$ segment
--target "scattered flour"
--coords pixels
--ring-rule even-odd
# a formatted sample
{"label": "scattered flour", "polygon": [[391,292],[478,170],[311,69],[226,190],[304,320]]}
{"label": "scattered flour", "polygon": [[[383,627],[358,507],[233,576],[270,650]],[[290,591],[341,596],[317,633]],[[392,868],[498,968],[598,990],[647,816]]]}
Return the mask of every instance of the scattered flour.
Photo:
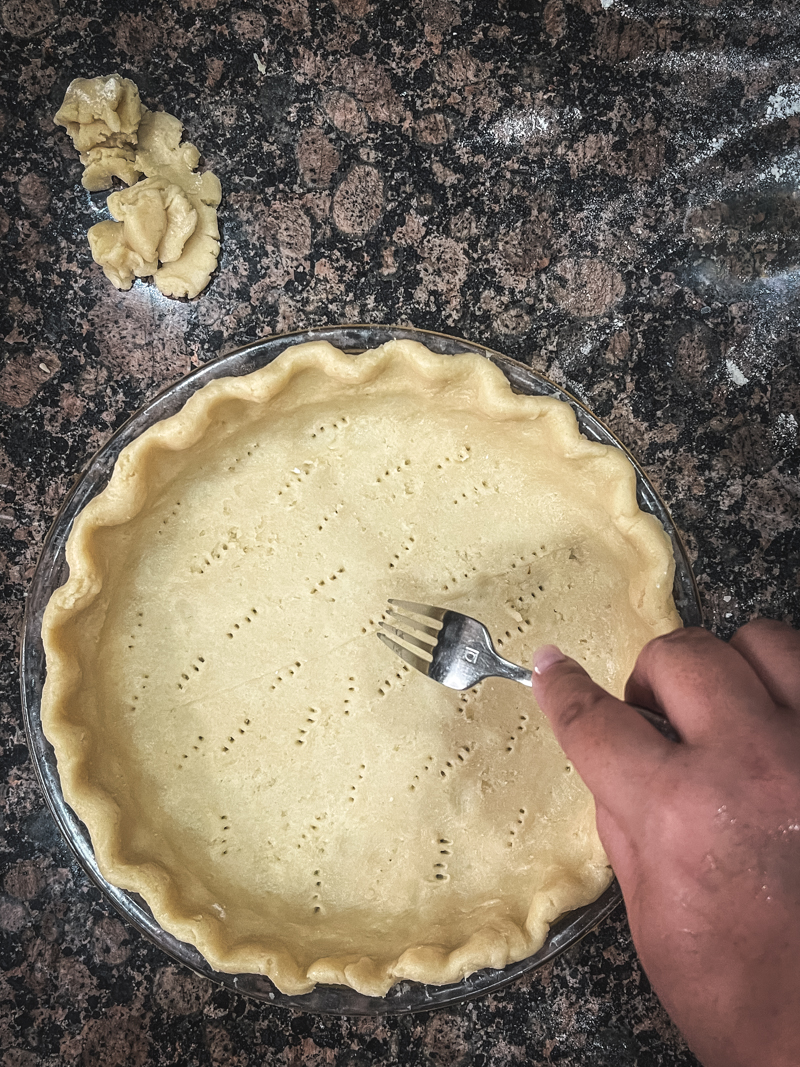
{"label": "scattered flour", "polygon": [[800,114],[800,85],[787,84],[780,87],[768,100],[766,116],[768,120],[787,118]]}
{"label": "scattered flour", "polygon": [[740,386],[744,385],[750,380],[742,371],[731,359],[726,359],[726,368],[730,379],[735,385]]}

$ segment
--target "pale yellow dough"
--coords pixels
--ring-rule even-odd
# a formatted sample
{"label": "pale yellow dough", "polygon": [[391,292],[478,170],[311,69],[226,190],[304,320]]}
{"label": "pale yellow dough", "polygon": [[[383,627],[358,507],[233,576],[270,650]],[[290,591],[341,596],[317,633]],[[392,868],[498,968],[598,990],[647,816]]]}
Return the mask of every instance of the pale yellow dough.
{"label": "pale yellow dough", "polygon": [[670,542],[656,520],[637,509],[634,471],[622,452],[581,438],[571,408],[555,400],[514,395],[499,369],[477,356],[440,357],[411,342],[394,342],[354,358],[321,343],[296,346],[250,377],[217,380],[196,394],[179,414],[151,428],[121,454],[109,486],[78,516],[68,546],[70,581],[53,596],[43,621],[48,673],[41,717],[56,751],[65,796],[89,828],[99,864],[109,881],[144,895],[160,923],[224,971],[266,973],[283,992],[304,993],[318,982],[343,983],[377,996],[403,977],[446,984],[485,966],[501,967],[535,952],[560,913],[596,899],[612,877],[595,829],[592,798],[563,754],[527,688],[493,680],[464,695],[445,689],[402,664],[374,636],[389,596],[450,606],[484,620],[507,658],[526,664],[537,645],[554,641],[617,694],[646,641],[681,624],[671,597],[673,566]]}
{"label": "pale yellow dough", "polygon": [[80,155],[84,168],[82,183],[88,191],[97,191],[110,188],[115,176],[131,186],[142,174],[135,161],[138,127],[144,111],[136,84],[113,73],[112,76],[73,80],[68,87],[62,105],[54,117],[54,122],[65,127]]}
{"label": "pale yellow dough", "polygon": [[166,296],[194,298],[206,287],[217,264],[220,244],[216,209],[221,201],[221,185],[213,172],[195,173],[201,156],[195,145],[182,141],[183,123],[165,112],[151,112],[142,106],[136,84],[115,74],[91,79],[74,79],[53,121],[66,127],[85,167],[82,183],[90,192],[110,188],[115,176],[131,187],[111,194],[107,203],[113,218],[91,226],[87,234],[93,257],[116,288],[128,290],[136,277],[152,277],[158,289]]}
{"label": "pale yellow dough", "polygon": [[169,263],[180,258],[187,240],[194,233],[197,223],[197,212],[180,187],[162,178],[147,178],[128,189],[113,193],[108,198],[109,209],[116,220],[97,223],[89,229],[88,236],[93,258],[102,265],[107,276],[118,289],[129,289],[134,278],[158,275],[159,262]]}

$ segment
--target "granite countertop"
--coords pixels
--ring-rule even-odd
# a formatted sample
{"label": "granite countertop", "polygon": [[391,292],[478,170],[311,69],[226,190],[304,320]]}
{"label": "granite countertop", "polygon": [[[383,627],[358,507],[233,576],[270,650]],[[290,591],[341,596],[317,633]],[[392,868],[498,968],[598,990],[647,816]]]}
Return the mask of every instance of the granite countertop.
{"label": "granite countertop", "polygon": [[[73,860],[45,806],[24,741],[16,675],[25,596],[40,546],[62,498],[91,454],[143,402],[205,360],[266,334],[344,322],[412,324],[459,335],[503,351],[567,386],[593,409],[637,456],[670,507],[693,560],[708,625],[724,636],[756,613],[800,622],[798,491],[800,215],[800,7],[767,0],[630,0],[464,1],[231,0],[2,0],[0,25],[2,324],[0,467],[4,500],[0,528],[4,591],[0,720],[4,825],[0,842],[0,1063],[5,1067],[72,1064],[380,1064],[688,1067],[695,1062],[654,997],[635,956],[622,907],[587,939],[533,974],[477,1001],[426,1014],[372,1019],[313,1016],[248,1000],[175,965],[117,917]],[[177,115],[222,184],[222,256],[210,286],[192,302],[167,300],[144,282],[118,293],[90,258],[85,230],[106,213],[105,196],[82,190],[80,164],[65,131],[51,121],[71,80],[115,71],[137,82],[146,106]]]}

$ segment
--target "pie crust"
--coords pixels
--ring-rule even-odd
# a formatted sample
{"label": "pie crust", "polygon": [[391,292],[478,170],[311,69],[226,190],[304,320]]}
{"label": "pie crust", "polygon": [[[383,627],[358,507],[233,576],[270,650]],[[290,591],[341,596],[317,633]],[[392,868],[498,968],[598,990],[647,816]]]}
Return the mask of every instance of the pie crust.
{"label": "pie crust", "polygon": [[493,679],[464,694],[445,689],[403,664],[374,636],[389,596],[449,606],[485,621],[503,655],[523,665],[542,643],[556,643],[618,695],[644,643],[681,624],[672,600],[672,545],[657,520],[637,508],[634,469],[620,450],[583,439],[569,405],[553,399],[515,395],[501,371],[477,355],[440,356],[413,342],[396,341],[354,357],[321,342],[298,345],[247,377],[218,379],[197,392],[178,414],[151,427],[121,453],[109,484],[77,517],[67,547],[70,578],[51,598],[42,627],[48,665],[41,722],[55,749],[65,798],[88,827],[100,869],[111,883],[143,895],[162,927],[196,948],[219,971],[267,974],[282,992],[297,994],[327,982],[382,996],[399,979],[449,984],[483,967],[501,968],[538,950],[557,916],[597,898],[612,878],[594,826],[593,800],[562,752],[527,688]]}

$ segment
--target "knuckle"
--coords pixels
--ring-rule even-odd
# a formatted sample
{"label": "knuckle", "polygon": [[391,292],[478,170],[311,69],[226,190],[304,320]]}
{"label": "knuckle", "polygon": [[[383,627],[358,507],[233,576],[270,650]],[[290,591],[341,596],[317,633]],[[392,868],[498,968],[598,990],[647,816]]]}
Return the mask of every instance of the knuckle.
{"label": "knuckle", "polygon": [[684,656],[688,651],[703,650],[710,643],[716,644],[719,640],[708,631],[699,627],[687,627],[676,629],[653,639],[645,645],[639,655],[639,664],[657,671],[664,664],[674,660],[676,656]]}
{"label": "knuckle", "polygon": [[730,646],[742,654],[773,655],[777,652],[792,655],[800,655],[800,633],[784,622],[768,618],[759,618],[751,621],[740,628],[730,639]]}
{"label": "knuckle", "polygon": [[597,710],[601,702],[606,695],[604,691],[582,686],[580,690],[574,688],[560,700],[560,717],[563,727],[568,730],[577,726],[583,721],[591,717],[593,712]]}

